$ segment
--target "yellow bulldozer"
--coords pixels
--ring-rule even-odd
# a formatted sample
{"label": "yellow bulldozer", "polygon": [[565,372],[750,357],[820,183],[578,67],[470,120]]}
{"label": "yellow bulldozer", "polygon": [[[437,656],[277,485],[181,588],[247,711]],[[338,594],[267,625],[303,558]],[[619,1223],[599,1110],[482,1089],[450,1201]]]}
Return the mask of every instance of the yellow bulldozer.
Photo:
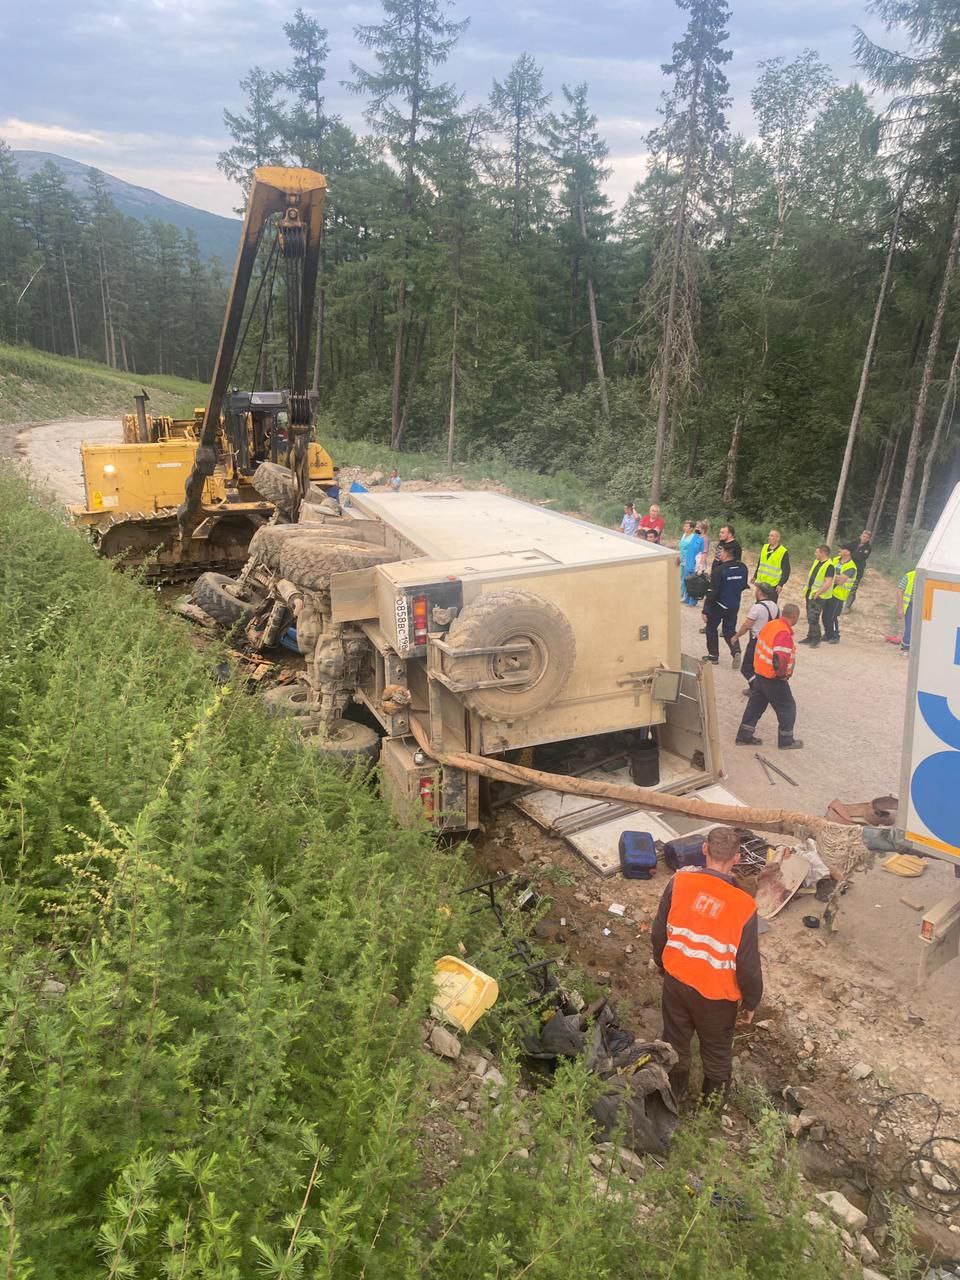
{"label": "yellow bulldozer", "polygon": [[[296,519],[301,501],[323,502],[335,479],[331,455],[312,438],[313,412],[306,381],[326,183],[324,176],[307,169],[263,167],[254,172],[207,404],[187,420],[148,414],[146,392],[136,397],[136,413],[123,417],[123,443],[84,443],[81,448],[85,503],[70,510],[76,521],[90,528],[100,554],[142,567],[149,578],[168,580],[194,576],[201,571],[232,569],[245,561],[249,541],[259,526],[272,519]],[[256,311],[265,287],[268,307],[280,273],[286,296],[289,391],[247,391],[231,385],[243,345],[241,331],[254,264],[265,240],[270,240],[258,292],[250,311]]]}

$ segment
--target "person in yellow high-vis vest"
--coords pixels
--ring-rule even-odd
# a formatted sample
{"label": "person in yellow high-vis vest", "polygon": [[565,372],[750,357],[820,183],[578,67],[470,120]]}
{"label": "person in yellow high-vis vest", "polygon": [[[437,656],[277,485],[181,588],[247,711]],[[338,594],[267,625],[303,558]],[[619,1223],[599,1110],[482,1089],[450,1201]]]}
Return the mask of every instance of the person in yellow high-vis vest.
{"label": "person in yellow high-vis vest", "polygon": [[782,542],[780,532],[775,529],[770,529],[768,540],[761,549],[757,567],[752,580],[753,584],[758,584],[774,588],[778,593],[787,584],[791,571],[789,551]]}
{"label": "person in yellow high-vis vest", "polygon": [[900,653],[908,653],[910,648],[912,613],[912,602],[915,584],[916,570],[911,570],[902,577],[898,584],[898,617],[902,624],[902,637],[900,647]]}
{"label": "person in yellow high-vis vest", "polygon": [[808,626],[808,635],[798,643],[814,647],[818,646],[822,640],[821,621],[826,606],[832,597],[835,573],[835,566],[831,557],[831,550],[828,545],[822,544],[816,548],[815,559],[809,572],[804,597]]}
{"label": "person in yellow high-vis vest", "polygon": [[852,557],[853,547],[850,543],[842,544],[840,552],[832,561],[834,568],[834,578],[832,595],[825,606],[823,612],[824,638],[827,643],[836,644],[840,643],[839,616],[858,578],[858,571],[856,563]]}

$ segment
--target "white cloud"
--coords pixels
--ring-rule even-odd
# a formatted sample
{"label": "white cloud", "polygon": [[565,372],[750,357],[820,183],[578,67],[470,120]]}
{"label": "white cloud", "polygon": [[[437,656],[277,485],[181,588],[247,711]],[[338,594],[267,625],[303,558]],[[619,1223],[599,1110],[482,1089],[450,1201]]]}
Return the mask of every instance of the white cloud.
{"label": "white cloud", "polygon": [[57,125],[47,125],[35,122],[26,122],[13,117],[0,121],[0,134],[11,146],[21,149],[43,149],[55,145],[88,146],[99,147],[105,145],[105,135],[96,132],[76,130]]}

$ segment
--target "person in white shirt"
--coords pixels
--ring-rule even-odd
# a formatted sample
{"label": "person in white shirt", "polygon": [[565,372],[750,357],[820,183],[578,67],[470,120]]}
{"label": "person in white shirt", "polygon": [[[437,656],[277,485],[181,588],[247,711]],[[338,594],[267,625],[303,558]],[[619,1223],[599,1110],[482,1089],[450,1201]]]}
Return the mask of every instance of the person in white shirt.
{"label": "person in white shirt", "polygon": [[738,639],[749,631],[750,638],[743,656],[740,669],[747,682],[747,688],[743,691],[745,696],[749,695],[750,687],[754,679],[754,655],[758,636],[763,627],[770,621],[779,617],[781,612],[777,599],[777,587],[757,582],[755,586],[755,602],[748,611],[744,621],[738,629],[736,635]]}

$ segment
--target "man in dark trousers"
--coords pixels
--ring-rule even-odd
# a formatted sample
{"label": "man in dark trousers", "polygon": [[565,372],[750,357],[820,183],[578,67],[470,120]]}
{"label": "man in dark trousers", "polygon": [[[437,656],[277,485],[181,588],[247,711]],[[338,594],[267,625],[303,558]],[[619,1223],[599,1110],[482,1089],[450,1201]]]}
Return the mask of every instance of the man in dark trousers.
{"label": "man in dark trousers", "polygon": [[861,532],[857,545],[853,548],[852,557],[857,569],[857,576],[845,605],[845,612],[852,611],[857,592],[862,583],[869,557],[872,552],[872,532],[866,529]]}
{"label": "man in dark trousers", "polygon": [[799,616],[798,606],[789,603],[783,609],[781,616],[768,622],[759,632],[754,655],[754,679],[750,687],[750,694],[735,741],[739,745],[761,745],[763,741],[755,736],[756,726],[769,705],[773,708],[778,720],[778,746],[782,749],[800,749],[803,741],[794,738],[796,706],[789,681],[794,671],[796,652],[793,630]]}
{"label": "man in dark trousers", "polygon": [[780,616],[780,607],[777,601],[778,590],[776,586],[757,582],[755,586],[755,602],[749,609],[745,619],[738,629],[736,635],[738,639],[749,632],[749,639],[741,664],[741,673],[747,682],[747,687],[743,692],[747,697],[755,676],[754,667],[754,657],[757,639],[763,627],[770,621]]}
{"label": "man in dark trousers", "polygon": [[689,1080],[691,1039],[697,1034],[704,1075],[701,1096],[723,1098],[730,1086],[734,1032],[738,1020],[748,1024],[761,1000],[763,989],[756,907],[752,897],[736,885],[731,874],[739,859],[739,837],[729,826],[711,829],[704,844],[705,869],[683,868],[672,877],[664,892],[651,931],[653,958],[664,977],[662,998],[663,1036],[678,1053],[678,1063],[670,1073],[671,1087],[679,1098],[685,1093]]}
{"label": "man in dark trousers", "polygon": [[[725,524],[720,527],[717,541],[714,545],[714,551],[713,568],[717,568],[720,562],[720,554],[724,547],[731,545],[735,540],[735,531],[733,525]],[[706,625],[700,629],[700,634],[706,635],[708,631],[708,626]],[[742,551],[737,555],[740,558]],[[703,568],[706,572],[706,563]]]}
{"label": "man in dark trousers", "polygon": [[831,550],[828,545],[822,544],[816,548],[815,559],[809,572],[804,596],[808,626],[808,635],[798,643],[817,648],[822,639],[821,618],[832,600],[835,572],[835,565],[831,558]]}
{"label": "man in dark trousers", "polygon": [[718,631],[722,628],[723,635],[732,655],[732,665],[735,670],[739,668],[741,655],[740,643],[736,634],[738,613],[742,594],[748,585],[748,572],[741,559],[741,549],[738,542],[723,542],[712,569],[709,589],[705,597],[703,615],[706,626],[707,652],[703,660],[717,664],[719,660],[719,642]]}

